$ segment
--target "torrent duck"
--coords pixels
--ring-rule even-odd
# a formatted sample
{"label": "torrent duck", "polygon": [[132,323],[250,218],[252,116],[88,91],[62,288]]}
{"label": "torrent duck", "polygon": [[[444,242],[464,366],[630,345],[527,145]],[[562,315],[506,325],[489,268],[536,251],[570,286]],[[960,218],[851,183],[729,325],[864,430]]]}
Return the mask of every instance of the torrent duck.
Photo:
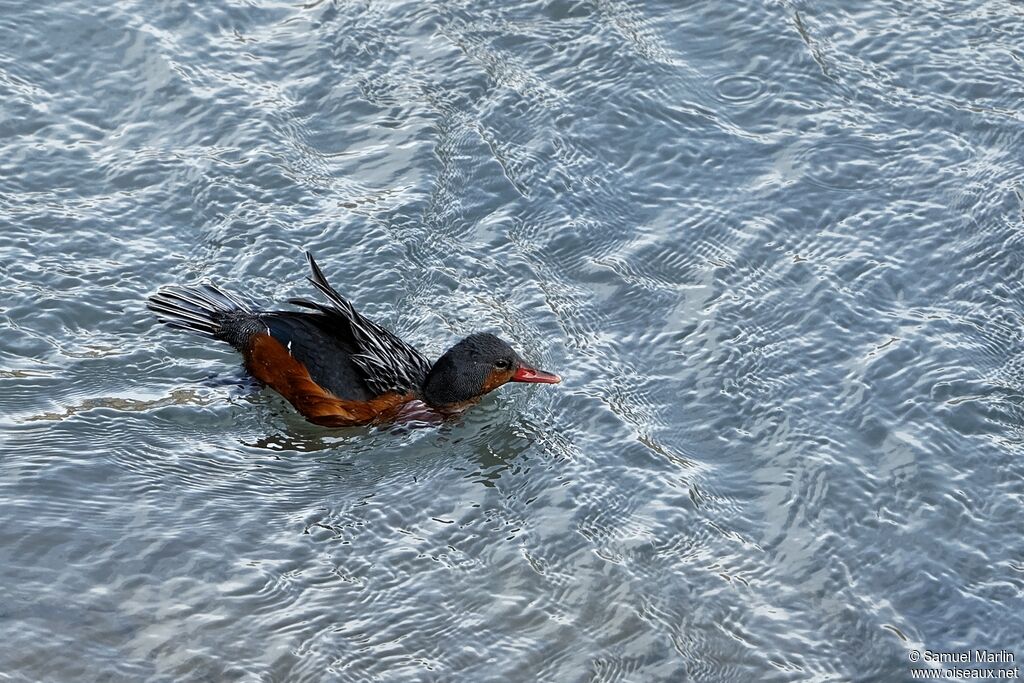
{"label": "torrent duck", "polygon": [[559,383],[559,376],[528,366],[506,342],[489,333],[474,333],[453,346],[432,364],[416,349],[361,314],[330,285],[309,251],[305,253],[312,275],[307,279],[329,300],[325,305],[298,298],[288,301],[309,311],[259,311],[213,285],[164,287],[149,298],[147,305],[164,324],[227,342],[242,353],[247,371],[285,398],[309,421],[329,428],[379,423],[410,415],[436,419],[461,413],[485,394],[508,382]]}

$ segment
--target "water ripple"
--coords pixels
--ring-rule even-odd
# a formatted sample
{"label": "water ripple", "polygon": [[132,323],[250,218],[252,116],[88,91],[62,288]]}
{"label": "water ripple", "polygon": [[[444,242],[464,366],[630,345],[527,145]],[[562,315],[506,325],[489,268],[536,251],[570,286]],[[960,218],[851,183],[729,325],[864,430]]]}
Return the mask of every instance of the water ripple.
{"label": "water ripple", "polygon": [[[1022,16],[1015,3],[814,5],[789,2],[693,5],[558,0],[520,3],[250,3],[15,6],[0,14],[0,443],[2,672],[19,680],[210,680],[892,680],[907,676],[907,649],[1011,649],[1019,644],[1024,576],[1018,550],[1022,439],[1022,164],[1019,156]],[[300,249],[312,248],[337,286],[363,310],[435,356],[457,337],[482,328],[503,334],[529,359],[566,377],[557,389],[510,385],[444,428],[316,429],[276,395],[245,379],[234,352],[159,327],[141,304],[158,284],[211,279],[263,305],[306,293]]]}

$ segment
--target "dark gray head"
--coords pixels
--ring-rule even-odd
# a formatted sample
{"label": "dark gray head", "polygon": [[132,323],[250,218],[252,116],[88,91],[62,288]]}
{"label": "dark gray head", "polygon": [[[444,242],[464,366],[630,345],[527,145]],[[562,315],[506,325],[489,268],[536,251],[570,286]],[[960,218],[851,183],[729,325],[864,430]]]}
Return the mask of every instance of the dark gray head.
{"label": "dark gray head", "polygon": [[558,383],[561,379],[556,375],[535,369],[526,364],[508,344],[493,334],[485,333],[475,333],[458,342],[434,363],[423,384],[422,398],[427,404],[439,410],[456,409],[462,404],[476,399],[510,381],[541,383]]}

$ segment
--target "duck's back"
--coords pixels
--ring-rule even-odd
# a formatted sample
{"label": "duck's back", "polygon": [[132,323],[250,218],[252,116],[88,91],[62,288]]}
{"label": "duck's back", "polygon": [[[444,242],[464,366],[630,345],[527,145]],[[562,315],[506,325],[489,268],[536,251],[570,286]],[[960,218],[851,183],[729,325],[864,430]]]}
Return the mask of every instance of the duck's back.
{"label": "duck's back", "polygon": [[[313,382],[338,398],[348,401],[370,401],[375,396],[366,384],[362,371],[352,360],[352,355],[358,352],[349,341],[337,337],[329,328],[323,316],[307,313],[285,312],[259,313],[257,317],[263,328],[260,334],[268,335],[289,353],[306,371]],[[242,351],[249,363],[254,342],[250,341]]]}
{"label": "duck's back", "polygon": [[308,280],[329,299],[326,305],[295,298],[289,301],[312,311],[258,311],[212,284],[188,287],[168,286],[151,296],[147,305],[167,325],[227,342],[243,353],[248,372],[278,392],[312,422],[332,427],[364,424],[387,418],[404,404],[416,398],[430,365],[416,349],[360,314],[331,287],[311,256],[307,253],[312,275]]}

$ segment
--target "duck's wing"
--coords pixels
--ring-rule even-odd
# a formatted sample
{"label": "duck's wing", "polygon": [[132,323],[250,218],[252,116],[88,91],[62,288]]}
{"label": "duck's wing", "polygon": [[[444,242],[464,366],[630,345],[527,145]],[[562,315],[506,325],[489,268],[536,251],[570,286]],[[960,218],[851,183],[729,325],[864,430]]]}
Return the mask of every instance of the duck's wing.
{"label": "duck's wing", "polygon": [[327,327],[334,335],[354,348],[350,358],[363,375],[363,381],[376,394],[417,391],[430,368],[429,362],[419,351],[382,327],[362,315],[330,285],[311,253],[305,253],[312,274],[308,279],[329,301],[326,305],[299,298],[290,299],[289,303],[316,311],[326,318]]}

